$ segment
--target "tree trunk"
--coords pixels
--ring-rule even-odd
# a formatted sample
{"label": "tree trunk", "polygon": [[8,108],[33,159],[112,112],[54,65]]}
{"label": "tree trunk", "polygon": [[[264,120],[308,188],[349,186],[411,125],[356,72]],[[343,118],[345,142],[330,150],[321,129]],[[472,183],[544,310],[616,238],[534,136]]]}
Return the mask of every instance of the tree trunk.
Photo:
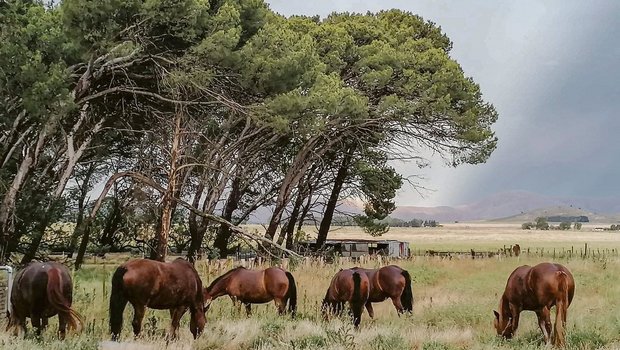
{"label": "tree trunk", "polygon": [[282,215],[286,206],[289,202],[291,193],[305,175],[314,160],[319,159],[329,150],[342,140],[343,135],[328,137],[326,142],[322,144],[321,139],[326,135],[318,135],[307,141],[298,153],[288,170],[282,182],[280,189],[270,221],[265,234],[265,238],[272,240],[280,223]]}
{"label": "tree trunk", "polygon": [[315,249],[318,250],[322,248],[326,241],[340,193],[345,180],[348,174],[348,168],[353,155],[353,149],[351,149],[345,154],[335,179],[333,188],[326,206],[323,215],[317,236],[317,239]]}
{"label": "tree trunk", "polygon": [[75,265],[76,270],[80,269],[83,262],[87,246],[90,238],[91,224],[92,218],[89,216],[85,221],[84,219],[83,225],[79,227],[76,227],[76,231],[78,231],[78,237],[81,233],[82,239],[78,251],[76,258]]}
{"label": "tree trunk", "polygon": [[[300,190],[298,194],[292,211],[289,219],[285,227],[284,231],[284,235],[286,238],[286,249],[292,249],[296,223],[304,200],[303,192]],[[283,243],[279,239],[279,244]]]}
{"label": "tree trunk", "polygon": [[[91,178],[94,173],[96,168],[95,163],[91,163],[89,166],[81,187],[80,188],[80,196],[78,200],[78,211],[76,221],[76,227],[78,227],[82,224],[86,207],[86,197],[88,193]],[[68,258],[72,258],[75,250],[77,247],[77,242],[78,238],[77,231],[75,229],[71,236],[69,247]]]}
{"label": "tree trunk", "polygon": [[21,260],[21,264],[24,265],[28,264],[30,261],[34,259],[41,243],[41,242],[54,211],[56,207],[59,202],[57,198],[52,198],[50,203],[47,207],[44,215],[41,221],[37,226],[37,229],[31,233],[33,238],[31,244],[28,248]]}
{"label": "tree trunk", "polygon": [[[206,230],[205,219],[200,216],[200,224],[198,221],[198,215],[192,211],[190,211],[188,223],[190,235],[190,243],[187,256],[189,261],[193,263],[194,262],[202,257],[202,251],[201,249],[203,240]],[[204,182],[202,179],[198,185],[192,203],[192,207],[198,210],[199,208],[201,198],[205,188]]]}
{"label": "tree trunk", "polygon": [[165,261],[168,245],[168,239],[171,227],[173,215],[176,208],[176,195],[179,193],[178,188],[178,181],[179,173],[177,164],[180,152],[181,134],[181,125],[182,111],[177,111],[175,118],[175,125],[172,143],[170,165],[170,169],[168,175],[168,188],[162,199],[162,213],[160,219],[160,224],[155,241],[156,245],[154,251],[151,252],[150,259],[161,261]]}
{"label": "tree trunk", "polygon": [[305,163],[293,171],[289,170],[282,183],[280,192],[277,199],[268,227],[265,234],[266,238],[271,240],[275,235],[277,229],[280,224],[281,217],[289,201],[292,190],[299,182],[310,165],[309,163]]}
{"label": "tree trunk", "polygon": [[[240,188],[241,182],[239,177],[235,177],[231,185],[231,191],[221,216],[228,221],[232,221],[232,216],[234,212],[238,207],[238,203],[242,196],[242,192]],[[222,224],[219,228],[214,243],[214,248],[218,249],[220,258],[226,258],[228,254],[228,245],[231,235],[230,227]]]}
{"label": "tree trunk", "polygon": [[13,232],[12,217],[16,202],[18,192],[25,180],[31,166],[32,166],[34,157],[32,155],[28,154],[21,163],[17,173],[11,185],[5,194],[0,209],[0,249],[2,249],[2,259],[4,263],[4,257],[8,257],[11,253],[8,249],[8,243]]}
{"label": "tree trunk", "polygon": [[[119,230],[122,223],[122,216],[123,216],[121,204],[116,195],[113,199],[112,210],[106,220],[99,242],[100,246],[109,246],[110,248],[114,248],[114,237]],[[110,249],[113,251],[115,249]]]}
{"label": "tree trunk", "polygon": [[88,103],[82,107],[78,122],[74,125],[72,129],[66,137],[67,150],[66,153],[67,160],[55,189],[50,200],[50,203],[47,208],[42,222],[38,226],[37,231],[33,232],[33,240],[28,250],[22,260],[22,265],[30,262],[35,256],[53,213],[52,212],[56,207],[77,164],[86,149],[90,144],[94,136],[102,127],[104,119],[101,119],[93,128],[89,134],[82,142],[76,150],[74,143],[75,135],[87,117]]}
{"label": "tree trunk", "polygon": [[301,213],[301,214],[298,219],[298,223],[297,230],[302,230],[304,222],[307,217],[312,205],[312,202],[313,190],[311,185],[309,185],[309,188],[306,202]]}

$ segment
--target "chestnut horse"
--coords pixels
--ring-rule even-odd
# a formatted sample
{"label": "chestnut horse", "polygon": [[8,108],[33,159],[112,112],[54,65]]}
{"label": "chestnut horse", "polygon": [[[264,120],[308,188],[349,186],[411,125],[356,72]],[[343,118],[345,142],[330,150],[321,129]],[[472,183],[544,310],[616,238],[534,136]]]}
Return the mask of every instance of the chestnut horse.
{"label": "chestnut horse", "polygon": [[31,317],[32,326],[36,328],[36,335],[40,335],[42,329],[48,325],[48,318],[58,314],[59,320],[59,329],[58,334],[61,339],[65,338],[67,324],[71,329],[80,330],[82,326],[81,317],[71,308],[72,300],[72,280],[68,269],[64,265],[54,262],[32,262],[16,274],[12,288],[10,301],[11,305],[7,330],[13,328],[15,333],[26,333],[26,318]]}
{"label": "chestnut horse", "polygon": [[411,286],[411,277],[407,271],[395,265],[391,265],[376,269],[368,269],[356,267],[352,270],[363,272],[368,276],[370,287],[369,297],[365,306],[371,318],[375,317],[372,303],[381,302],[390,298],[399,315],[406,312],[412,312],[413,306],[413,296]]}
{"label": "chestnut horse", "polygon": [[348,269],[344,270],[340,270],[332,279],[322,304],[322,310],[324,318],[327,319],[329,314],[333,314],[340,315],[344,308],[344,304],[348,302],[354,326],[357,328],[360,323],[364,305],[368,302],[371,287],[368,276],[364,273],[355,269]]}
{"label": "chestnut horse", "polygon": [[508,339],[512,338],[518,327],[520,313],[524,310],[536,311],[539,326],[544,336],[545,343],[549,344],[551,333],[551,324],[550,311],[551,307],[556,306],[556,313],[555,326],[553,332],[553,344],[560,347],[565,345],[565,327],[568,308],[573,299],[575,286],[573,276],[567,268],[559,264],[547,263],[542,263],[532,267],[525,265],[514,270],[508,279],[505,290],[499,304],[499,312],[494,311],[495,316],[494,325],[498,334]]}
{"label": "chestnut horse", "polygon": [[168,336],[175,340],[181,317],[186,311],[190,309],[190,329],[195,339],[201,334],[205,325],[205,320],[201,279],[192,264],[180,258],[168,263],[145,259],[130,260],[117,268],[112,278],[112,287],[110,299],[110,328],[113,340],[118,340],[122,328],[123,312],[128,302],[134,307],[134,315],[132,325],[135,336],[140,335],[142,322],[147,307],[155,309],[169,309],[172,320],[170,331]]}
{"label": "chestnut horse", "polygon": [[216,278],[208,287],[204,289],[205,310],[208,310],[211,302],[217,298],[228,294],[235,304],[238,301],[245,305],[247,315],[251,316],[251,304],[267,303],[273,300],[278,309],[279,315],[285,313],[287,304],[291,315],[295,317],[297,302],[297,292],[295,280],[291,273],[275,266],[262,270],[250,270],[243,267],[237,267]]}

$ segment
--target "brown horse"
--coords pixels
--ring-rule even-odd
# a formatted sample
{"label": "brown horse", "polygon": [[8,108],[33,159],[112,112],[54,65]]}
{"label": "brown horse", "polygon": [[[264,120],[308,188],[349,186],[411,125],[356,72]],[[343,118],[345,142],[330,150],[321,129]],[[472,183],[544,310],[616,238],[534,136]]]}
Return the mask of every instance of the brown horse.
{"label": "brown horse", "polygon": [[296,311],[297,297],[297,292],[295,280],[290,272],[277,267],[271,267],[264,270],[250,270],[243,267],[238,267],[227,272],[223,275],[215,279],[208,287],[204,289],[204,298],[206,302],[205,311],[209,308],[211,302],[217,298],[225,295],[229,295],[233,302],[239,301],[245,305],[247,316],[251,315],[251,304],[267,303],[273,300],[277,306],[279,314],[283,314],[286,310],[287,302],[290,313],[294,316]]}
{"label": "brown horse", "polygon": [[341,270],[333,277],[322,304],[322,310],[324,318],[327,319],[329,314],[333,314],[340,315],[344,308],[344,304],[348,302],[354,326],[357,328],[360,323],[364,305],[368,302],[371,287],[368,276],[363,272],[353,269]]}
{"label": "brown horse", "polygon": [[407,271],[395,265],[390,265],[377,269],[368,269],[356,267],[352,270],[363,272],[368,276],[370,287],[370,291],[368,300],[365,306],[371,318],[375,317],[372,303],[381,302],[390,298],[399,315],[406,312],[412,312],[413,306],[413,296],[411,286],[411,277]]}
{"label": "brown horse", "polygon": [[9,315],[9,322],[7,326],[7,331],[13,328],[15,334],[26,332],[26,318],[31,317],[32,326],[36,328],[36,335],[40,335],[42,329],[48,325],[48,318],[58,314],[59,320],[59,329],[58,334],[61,339],[65,338],[67,324],[70,329],[81,330],[82,324],[81,317],[71,308],[72,300],[72,281],[69,271],[64,265],[53,262],[32,262],[16,274],[13,285],[10,298],[11,308]]}
{"label": "brown horse", "polygon": [[518,326],[520,313],[524,310],[535,311],[538,317],[538,324],[544,336],[545,343],[549,344],[551,333],[551,327],[550,311],[551,307],[556,306],[556,316],[553,334],[553,344],[560,347],[565,345],[565,327],[568,308],[573,299],[575,286],[573,276],[567,268],[559,264],[547,263],[542,263],[532,267],[525,265],[514,270],[508,279],[507,284],[499,305],[499,312],[494,311],[495,316],[494,325],[498,334],[508,339],[512,338]]}
{"label": "brown horse", "polygon": [[130,260],[117,268],[112,278],[112,287],[110,301],[110,328],[113,340],[118,340],[122,328],[123,312],[128,302],[132,304],[134,311],[134,316],[132,324],[135,337],[140,334],[142,322],[147,307],[155,309],[169,309],[172,320],[169,336],[175,340],[181,317],[186,311],[190,309],[190,329],[195,339],[201,334],[205,325],[205,319],[203,303],[202,282],[192,264],[179,257],[172,262],[166,263],[145,259]]}

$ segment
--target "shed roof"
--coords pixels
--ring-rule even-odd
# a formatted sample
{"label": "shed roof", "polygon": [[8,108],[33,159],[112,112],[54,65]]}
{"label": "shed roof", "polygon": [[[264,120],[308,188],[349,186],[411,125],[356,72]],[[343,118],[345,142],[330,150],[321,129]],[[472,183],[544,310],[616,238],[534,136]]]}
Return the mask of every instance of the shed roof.
{"label": "shed roof", "polygon": [[[384,243],[382,244],[393,242],[403,243],[407,243],[406,241],[392,240],[382,240],[362,239],[329,239],[325,242],[326,244],[333,243],[331,244],[340,243]],[[311,241],[302,242],[305,243],[316,243],[316,240],[309,240]]]}

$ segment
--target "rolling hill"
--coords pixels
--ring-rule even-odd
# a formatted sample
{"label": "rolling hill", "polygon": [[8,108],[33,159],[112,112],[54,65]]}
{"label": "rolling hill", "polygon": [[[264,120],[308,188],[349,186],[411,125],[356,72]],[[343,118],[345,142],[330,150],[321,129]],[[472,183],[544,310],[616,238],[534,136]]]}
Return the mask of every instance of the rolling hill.
{"label": "rolling hill", "polygon": [[530,221],[539,216],[568,215],[572,216],[587,215],[592,222],[619,222],[620,216],[620,204],[620,198],[605,198],[601,199],[589,198],[553,197],[525,191],[509,191],[495,194],[469,204],[454,206],[422,207],[410,206],[399,206],[390,216],[402,219],[418,218],[423,219],[434,219],[440,222],[490,220],[517,221],[523,222]]}
{"label": "rolling hill", "polygon": [[[590,222],[611,223],[620,223],[620,198],[593,198],[559,197],[547,196],[525,191],[508,191],[494,194],[471,203],[455,206],[440,206],[432,207],[410,206],[400,206],[392,213],[391,217],[406,220],[416,219],[433,220],[445,223],[457,221],[485,221],[489,220],[496,221],[519,222],[533,221],[537,216],[553,216],[557,215],[576,216],[584,215],[589,217]],[[339,208],[340,212],[361,213],[363,204],[352,200],[347,200],[342,202]],[[271,214],[271,208],[261,208],[252,216],[251,223],[267,223]]]}

